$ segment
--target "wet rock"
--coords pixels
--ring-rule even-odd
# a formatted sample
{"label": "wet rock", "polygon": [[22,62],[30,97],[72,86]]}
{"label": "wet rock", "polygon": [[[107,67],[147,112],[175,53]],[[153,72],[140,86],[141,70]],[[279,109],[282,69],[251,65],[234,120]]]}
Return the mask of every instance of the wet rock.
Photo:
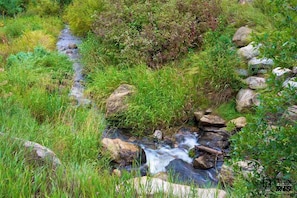
{"label": "wet rock", "polygon": [[106,115],[107,117],[120,113],[128,108],[128,106],[126,102],[126,100],[134,91],[134,86],[126,84],[122,84],[112,93],[106,101]]}
{"label": "wet rock", "polygon": [[238,117],[238,118],[230,120],[229,123],[233,123],[237,129],[240,129],[246,126],[247,122],[246,118],[244,117]]}
{"label": "wet rock", "polygon": [[216,115],[204,115],[200,120],[201,125],[204,126],[225,126],[225,120],[220,117]]}
{"label": "wet rock", "polygon": [[198,158],[194,159],[193,163],[193,167],[197,169],[207,169],[211,168],[215,166],[215,163],[216,157],[212,155],[206,154],[199,156]]}
{"label": "wet rock", "polygon": [[[153,197],[157,194],[163,193],[161,194],[165,196],[166,197],[173,196],[178,198],[191,197],[215,198],[222,198],[226,197],[226,192],[222,190],[219,190],[215,188],[201,189],[203,188],[193,188],[189,186],[177,184],[170,183],[157,178],[140,177],[142,178],[135,178],[128,180],[127,184],[132,185],[138,195],[141,196],[149,197]],[[117,191],[121,192],[120,191],[121,187],[117,185]]]}
{"label": "wet rock", "polygon": [[272,70],[272,72],[276,77],[278,79],[283,79],[283,80],[287,78],[288,77],[293,74],[292,70],[291,70],[287,68],[276,67],[276,68]]}
{"label": "wet rock", "polygon": [[127,142],[125,142],[119,139],[115,139],[103,138],[101,142],[104,150],[110,153],[111,157],[112,160],[122,166],[130,165],[131,164],[135,161],[137,161],[143,164],[146,160],[144,151],[138,146],[134,144]]}
{"label": "wet rock", "polygon": [[154,134],[153,135],[154,139],[158,140],[159,141],[163,139],[163,134],[161,130],[155,130]]}
{"label": "wet rock", "polygon": [[260,44],[256,46],[253,46],[256,44],[254,43],[253,42],[248,45],[239,49],[238,50],[238,54],[247,60],[252,59],[254,57],[258,56],[260,54],[259,49],[261,46],[261,44]]}
{"label": "wet rock", "polygon": [[69,49],[77,49],[77,45],[74,43],[70,43],[68,46]]}
{"label": "wet rock", "polygon": [[228,133],[212,132],[205,132],[199,137],[198,141],[200,145],[209,146],[207,147],[213,148],[217,148],[224,149],[228,147],[230,143],[229,144],[228,137],[229,139],[229,135]]}
{"label": "wet rock", "polygon": [[247,110],[254,106],[258,106],[260,102],[259,101],[257,97],[257,93],[250,89],[241,89],[238,93],[236,97],[236,108],[238,112],[244,112],[242,111]]}
{"label": "wet rock", "polygon": [[251,59],[248,63],[249,71],[250,71],[254,74],[260,73],[259,72],[259,71],[265,69],[263,70],[271,69],[274,64],[273,60],[272,59],[264,58],[257,58],[255,57]]}
{"label": "wet rock", "polygon": [[237,47],[241,47],[245,46],[249,44],[251,38],[250,37],[251,32],[252,34],[252,30],[249,28],[245,26],[244,26],[242,27],[241,27],[237,30],[232,39],[232,40],[236,45]]}
{"label": "wet rock", "polygon": [[178,182],[192,183],[192,182],[202,187],[216,186],[218,183],[217,174],[217,170],[220,170],[222,164],[219,160],[216,164],[217,167],[212,168],[205,170],[197,169],[193,168],[192,164],[187,163],[182,160],[178,159],[174,159],[176,160],[171,161],[167,167],[166,166],[167,173],[168,171],[171,173],[176,177]]}
{"label": "wet rock", "polygon": [[293,106],[288,107],[287,111],[283,114],[283,117],[287,120],[293,123],[296,123],[297,121],[297,105],[293,105]]}
{"label": "wet rock", "polygon": [[245,78],[245,83],[248,84],[249,88],[252,89],[256,90],[261,89],[263,89],[267,87],[266,80],[265,78],[252,76],[250,78],[249,76],[246,80]]}
{"label": "wet rock", "polygon": [[204,116],[205,112],[203,111],[196,111],[195,113],[194,111],[194,115],[196,119],[197,122],[198,120],[198,123],[203,116]]}
{"label": "wet rock", "polygon": [[291,78],[287,80],[283,83],[283,87],[290,88],[288,87],[293,88],[297,88],[297,77],[292,77],[294,78]]}

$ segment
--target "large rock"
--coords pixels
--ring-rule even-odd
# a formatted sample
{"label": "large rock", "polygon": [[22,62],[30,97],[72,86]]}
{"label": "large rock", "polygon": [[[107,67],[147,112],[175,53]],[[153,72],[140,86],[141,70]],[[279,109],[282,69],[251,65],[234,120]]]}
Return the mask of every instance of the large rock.
{"label": "large rock", "polygon": [[255,46],[254,47],[255,43],[253,42],[248,45],[239,49],[238,50],[238,54],[244,58],[248,60],[259,55],[260,54],[259,49],[261,46],[261,44],[259,44]]}
{"label": "large rock", "polygon": [[243,111],[249,109],[254,106],[258,106],[260,103],[259,99],[257,97],[257,93],[250,89],[241,89],[238,93],[236,97],[236,108],[238,112],[242,112]]}
{"label": "large rock", "polygon": [[218,172],[220,169],[222,165],[222,161],[218,160],[216,164],[215,162],[215,167],[208,169],[204,170],[200,169],[195,169],[192,164],[190,164],[180,159],[176,159],[172,161],[171,161],[167,167],[166,165],[166,170],[172,174],[176,178],[176,182],[184,183],[188,183],[189,184],[193,183],[199,186],[200,187],[216,187],[218,183]]}
{"label": "large rock", "polygon": [[[132,185],[138,195],[144,196],[147,197],[153,197],[157,194],[161,193],[166,197],[172,197],[170,196],[181,198],[188,197],[192,197],[215,198],[222,198],[226,197],[226,192],[222,190],[219,190],[215,188],[201,189],[203,188],[193,188],[189,186],[177,184],[170,183],[157,178],[149,178],[145,176],[145,177],[138,178],[134,178],[127,181],[128,185]],[[120,191],[121,187],[117,185],[117,190]]]}
{"label": "large rock", "polygon": [[[257,58],[256,57],[252,58],[248,63],[248,67],[250,72],[251,71],[254,74],[261,73],[261,71],[271,69],[274,64],[273,60],[272,59],[264,58]],[[265,73],[267,73],[266,71]]]}
{"label": "large rock", "polygon": [[137,162],[145,163],[146,160],[144,151],[138,146],[134,144],[127,142],[125,142],[119,139],[115,139],[103,138],[101,142],[103,147],[106,151],[110,153],[111,159],[115,162],[123,166],[131,165],[134,161],[139,161]]}
{"label": "large rock", "polygon": [[255,89],[255,90],[267,88],[266,79],[262,77],[258,77],[252,76],[250,78],[249,76],[246,80],[245,78],[245,83],[248,85],[250,89]]}
{"label": "large rock", "polygon": [[[25,151],[26,151],[25,154],[26,161],[32,164],[44,165],[45,164],[50,165],[54,168],[62,164],[61,163],[61,162],[54,152],[48,148],[39,144],[35,142],[25,140],[18,138],[16,138],[12,137],[11,140],[20,142],[21,146],[22,144]],[[5,135],[5,134],[0,132],[0,137]],[[23,148],[21,147],[20,147],[21,149]]]}
{"label": "large rock", "polygon": [[211,114],[207,115],[204,115],[200,120],[201,125],[206,126],[225,126],[225,122],[226,124],[225,120],[220,117],[216,115],[212,115]]}
{"label": "large rock", "polygon": [[242,27],[241,27],[237,30],[232,39],[232,40],[236,45],[237,47],[241,47],[245,46],[249,44],[251,38],[250,37],[251,32],[252,34],[252,30],[249,28],[245,26],[244,26]]}
{"label": "large rock", "polygon": [[30,151],[30,155],[26,157],[29,158],[26,160],[30,160],[39,161],[43,163],[46,162],[50,162],[53,167],[58,167],[56,166],[61,165],[61,162],[54,152],[48,148],[37,143],[29,141],[25,141],[23,145],[24,145],[24,147]]}
{"label": "large rock", "polygon": [[126,84],[122,84],[112,93],[106,101],[106,116],[108,117],[122,112],[128,108],[128,106],[126,102],[126,100],[134,91],[134,87],[131,85]]}
{"label": "large rock", "polygon": [[229,134],[224,132],[225,133],[219,132],[205,132],[199,137],[198,141],[200,145],[206,146],[212,148],[217,148],[224,149],[228,147],[230,143],[229,144],[228,137],[229,139]]}

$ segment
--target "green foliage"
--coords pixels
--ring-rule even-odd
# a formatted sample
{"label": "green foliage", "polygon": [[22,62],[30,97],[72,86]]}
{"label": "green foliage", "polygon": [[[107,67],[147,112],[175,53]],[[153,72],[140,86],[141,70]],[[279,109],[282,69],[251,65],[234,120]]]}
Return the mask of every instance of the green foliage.
{"label": "green foliage", "polygon": [[13,16],[21,12],[25,9],[25,4],[28,3],[27,0],[0,0],[0,14],[6,15]]}
{"label": "green foliage", "polygon": [[144,62],[149,66],[153,68],[157,68],[170,61],[175,60],[184,54],[188,52],[189,48],[197,48],[201,46],[201,34],[210,29],[215,29],[217,25],[217,18],[220,13],[220,1],[215,0],[207,1],[202,0],[196,1],[191,0],[183,1],[168,0],[164,1],[110,1],[106,3],[106,10],[96,14],[93,30],[98,37],[99,42],[106,48],[108,48],[109,53],[118,58],[120,63],[124,60],[127,64],[138,64]]}
{"label": "green foliage", "polygon": [[144,131],[146,129],[153,129],[157,127],[163,127],[177,124],[183,121],[182,118],[187,119],[186,111],[187,113],[191,108],[188,103],[192,97],[191,88],[194,87],[190,78],[184,75],[181,70],[169,67],[165,67],[157,71],[153,71],[147,68],[143,65],[137,67],[118,70],[116,67],[109,67],[103,70],[99,70],[90,76],[89,91],[98,105],[103,109],[105,108],[105,101],[110,94],[121,84],[125,83],[133,85],[136,87],[136,91],[129,100],[129,109],[123,113],[122,117],[117,117],[116,119],[120,127],[124,127],[133,128],[140,136]]}
{"label": "green foliage", "polygon": [[59,3],[55,0],[31,0],[27,8],[27,10],[26,14],[31,15],[48,16],[53,16],[58,14],[60,10],[60,8]]}
{"label": "green foliage", "polygon": [[94,21],[94,15],[99,13],[103,10],[105,5],[105,1],[103,0],[89,0],[83,1],[77,0],[73,0],[73,2],[66,8],[65,12],[64,19],[69,23],[70,27],[74,33],[80,36],[84,36],[85,35],[90,31]]}
{"label": "green foliage", "polygon": [[198,54],[190,54],[184,64],[193,66],[189,70],[189,74],[195,75],[196,83],[197,88],[203,95],[208,96],[210,103],[216,105],[221,104],[229,100],[233,95],[235,91],[239,89],[242,85],[240,79],[235,72],[235,68],[240,66],[240,60],[236,53],[231,40],[231,35],[227,35],[223,34],[219,31],[209,32],[204,36],[205,49]]}

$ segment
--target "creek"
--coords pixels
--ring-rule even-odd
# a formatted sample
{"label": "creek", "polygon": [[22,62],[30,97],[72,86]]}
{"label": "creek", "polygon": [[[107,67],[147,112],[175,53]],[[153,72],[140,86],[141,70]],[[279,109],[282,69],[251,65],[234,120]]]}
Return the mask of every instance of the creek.
{"label": "creek", "polygon": [[[189,155],[189,151],[199,144],[199,139],[197,133],[193,133],[183,129],[181,132],[175,135],[175,140],[171,144],[161,141],[157,143],[146,139],[131,141],[134,143],[139,145],[144,150],[146,157],[146,163],[140,166],[139,171],[140,169],[143,175],[150,174],[154,175],[163,172],[169,172],[181,182],[193,182],[202,186],[216,186],[218,183],[217,174],[223,162],[218,162],[215,167],[206,170],[194,169],[192,165],[193,160]],[[73,35],[72,34],[67,24],[63,30],[62,30],[57,43],[57,49],[61,54],[66,54],[73,63],[74,76],[73,79],[73,85],[71,90],[69,96],[75,100],[78,106],[91,104],[91,100],[87,99],[84,94],[85,87],[84,86],[83,65],[82,65],[78,47],[82,43],[81,39]],[[129,137],[126,136],[117,129],[110,132],[112,133],[106,132],[102,135],[109,138],[119,138],[125,141],[129,141]],[[127,170],[132,169],[131,167],[123,167]]]}

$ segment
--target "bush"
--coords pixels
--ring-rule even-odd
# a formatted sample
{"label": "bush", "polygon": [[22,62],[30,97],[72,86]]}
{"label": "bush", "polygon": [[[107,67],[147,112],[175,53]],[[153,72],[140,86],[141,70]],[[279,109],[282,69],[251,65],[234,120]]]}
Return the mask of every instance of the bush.
{"label": "bush", "polygon": [[93,26],[93,30],[103,44],[111,53],[112,58],[115,56],[122,60],[128,60],[125,62],[137,64],[145,61],[151,68],[156,68],[168,62],[176,59],[187,52],[191,48],[198,48],[201,44],[201,35],[209,29],[215,29],[217,25],[217,18],[220,13],[220,1],[215,0],[209,1],[199,0],[198,2],[193,0],[181,1],[168,0],[164,1],[152,1],[148,2],[138,1],[111,1],[106,6],[106,11],[97,14]]}
{"label": "bush", "polygon": [[94,15],[99,13],[103,10],[105,5],[105,1],[103,0],[88,0],[84,1],[78,0],[73,0],[73,2],[66,8],[64,16],[64,19],[69,23],[70,27],[74,33],[80,36],[83,36],[87,34],[91,29],[91,27],[94,21]]}
{"label": "bush", "polygon": [[59,13],[60,9],[59,3],[55,0],[31,0],[29,4],[26,13],[30,15],[49,16],[57,15]]}
{"label": "bush", "polygon": [[28,0],[1,0],[0,3],[0,14],[6,15],[13,16],[25,10],[25,7],[28,2]]}

